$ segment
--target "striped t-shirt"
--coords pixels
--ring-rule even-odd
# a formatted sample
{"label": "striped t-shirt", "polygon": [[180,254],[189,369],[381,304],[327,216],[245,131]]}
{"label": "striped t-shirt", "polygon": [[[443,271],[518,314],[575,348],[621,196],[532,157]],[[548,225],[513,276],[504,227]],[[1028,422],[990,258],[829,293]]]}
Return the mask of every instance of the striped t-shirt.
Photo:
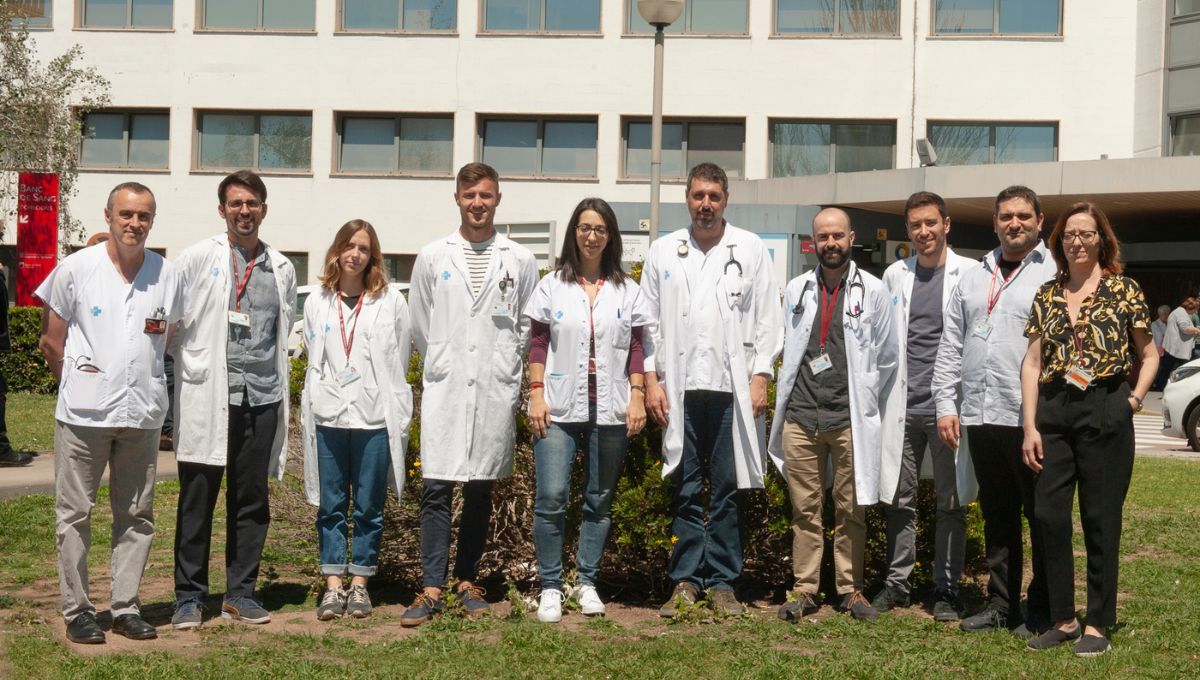
{"label": "striped t-shirt", "polygon": [[474,243],[463,239],[462,246],[467,265],[472,296],[478,298],[488,271],[492,248],[495,239],[494,235],[485,241]]}

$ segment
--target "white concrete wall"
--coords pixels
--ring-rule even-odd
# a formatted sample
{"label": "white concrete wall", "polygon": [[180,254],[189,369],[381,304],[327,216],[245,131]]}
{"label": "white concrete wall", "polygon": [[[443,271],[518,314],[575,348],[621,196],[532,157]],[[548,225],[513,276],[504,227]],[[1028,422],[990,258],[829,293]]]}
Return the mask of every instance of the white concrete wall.
{"label": "white concrete wall", "polygon": [[[194,33],[197,0],[176,0],[173,32],[73,31],[75,0],[54,0],[54,30],[35,35],[44,55],[58,54],[75,42],[85,47],[87,61],[111,78],[113,107],[169,107],[171,115],[170,170],[162,174],[85,173],[73,207],[93,231],[102,229],[101,208],[109,187],[128,178],[145,182],[159,194],[159,218],[150,243],[173,252],[223,227],[216,213],[215,188],[221,175],[191,171],[195,108],[308,109],[313,112],[312,174],[301,177],[267,176],[271,204],[263,236],[280,250],[309,251],[312,275],[335,229],[348,218],[365,217],[381,228],[385,252],[408,253],[456,226],[451,179],[372,179],[331,177],[334,110],[455,112],[454,167],[476,158],[476,113],[587,114],[600,118],[596,181],[506,181],[499,222],[564,222],[578,199],[595,194],[614,201],[648,201],[648,185],[619,181],[621,116],[650,114],[652,41],[647,37],[622,37],[625,0],[603,0],[602,37],[525,37],[477,35],[479,1],[459,0],[458,36],[334,36],[335,0],[316,0],[316,35]],[[665,112],[668,116],[726,116],[746,119],[745,170],[751,180],[769,173],[768,118],[780,117],[897,119],[897,168],[917,166],[911,142],[924,135],[927,119],[1059,121],[1060,161],[1134,156],[1135,81],[1138,47],[1138,3],[1121,0],[1067,0],[1062,37],[1030,39],[930,38],[930,0],[901,0],[900,36],[879,39],[772,38],[773,0],[751,0],[750,37],[671,37],[667,45]],[[664,200],[681,201],[682,187],[667,185]]]}

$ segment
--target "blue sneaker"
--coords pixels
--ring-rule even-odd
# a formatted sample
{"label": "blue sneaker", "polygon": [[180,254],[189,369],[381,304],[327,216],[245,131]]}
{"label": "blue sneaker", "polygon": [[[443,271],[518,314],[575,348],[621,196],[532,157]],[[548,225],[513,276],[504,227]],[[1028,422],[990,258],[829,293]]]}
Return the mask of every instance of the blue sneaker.
{"label": "blue sneaker", "polygon": [[222,603],[222,617],[228,619],[254,624],[264,624],[270,622],[271,614],[252,598],[243,596],[227,596]]}
{"label": "blue sneaker", "polygon": [[413,627],[418,626],[426,622],[443,611],[444,604],[441,599],[435,599],[424,593],[419,593],[409,607],[403,612],[400,622],[403,627]]}
{"label": "blue sneaker", "polygon": [[486,591],[482,588],[474,584],[468,583],[460,583],[455,592],[462,602],[465,611],[468,616],[479,616],[487,613],[490,609],[490,605],[484,598]]}
{"label": "blue sneaker", "polygon": [[171,621],[173,629],[180,630],[184,630],[198,628],[202,625],[203,606],[200,600],[191,597],[176,601],[174,608],[174,613]]}

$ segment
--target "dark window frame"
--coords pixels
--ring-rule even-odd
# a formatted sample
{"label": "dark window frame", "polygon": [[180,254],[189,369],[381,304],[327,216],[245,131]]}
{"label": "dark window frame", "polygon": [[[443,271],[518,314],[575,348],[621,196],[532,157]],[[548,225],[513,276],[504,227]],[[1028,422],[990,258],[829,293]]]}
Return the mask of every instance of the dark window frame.
{"label": "dark window frame", "polygon": [[[551,114],[545,115],[499,114],[481,113],[476,116],[476,158],[483,162],[486,145],[486,128],[488,122],[537,122],[536,151],[537,164],[535,172],[531,173],[509,171],[500,173],[506,178],[538,179],[576,181],[597,181],[600,161],[599,144],[600,125],[598,115]],[[544,150],[545,128],[547,123],[589,123],[596,126],[596,136],[593,148],[595,155],[595,165],[591,173],[587,175],[545,173],[543,169],[544,165]]]}
{"label": "dark window frame", "polygon": [[[114,108],[98,109],[80,112],[79,118],[81,135],[77,152],[78,168],[83,171],[134,170],[152,172],[169,171],[171,142],[170,129],[170,110],[165,108],[134,108]],[[83,146],[86,136],[87,117],[94,114],[107,115],[122,115],[123,133],[123,150],[122,163],[115,165],[85,165],[83,158]],[[167,148],[166,164],[159,166],[129,165],[129,146],[132,140],[132,119],[133,115],[163,115],[166,119],[168,136],[166,140]]]}
{"label": "dark window frame", "polygon": [[[795,118],[768,118],[768,177],[798,177],[819,176],[841,172],[836,166],[837,152],[837,131],[840,126],[851,125],[863,125],[890,126],[892,134],[892,160],[890,169],[896,169],[898,123],[898,119],[875,119]],[[831,140],[828,147],[830,172],[811,175],[775,175],[776,131],[775,126],[779,124],[796,124],[829,125],[831,129]]]}

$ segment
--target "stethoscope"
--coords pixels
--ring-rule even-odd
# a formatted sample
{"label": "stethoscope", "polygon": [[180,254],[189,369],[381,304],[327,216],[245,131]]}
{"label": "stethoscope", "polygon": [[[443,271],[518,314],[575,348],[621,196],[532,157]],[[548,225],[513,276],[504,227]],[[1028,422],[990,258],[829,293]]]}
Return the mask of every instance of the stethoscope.
{"label": "stethoscope", "polygon": [[[855,266],[855,272],[847,289],[847,308],[843,312],[845,316],[855,319],[861,317],[865,310],[865,286],[859,269]],[[802,302],[797,302],[792,310],[793,314],[801,314],[803,310],[802,307]],[[817,285],[821,285],[819,278],[817,278]]]}
{"label": "stethoscope", "polygon": [[[739,260],[735,257],[734,252],[736,244],[727,245],[729,252],[729,258],[725,263],[723,269],[723,275],[728,275],[730,265],[735,267],[737,271],[737,275],[741,278],[744,274],[744,270]],[[677,255],[681,258],[686,258],[689,254],[690,248],[686,239],[679,239],[679,245],[677,248]]]}

